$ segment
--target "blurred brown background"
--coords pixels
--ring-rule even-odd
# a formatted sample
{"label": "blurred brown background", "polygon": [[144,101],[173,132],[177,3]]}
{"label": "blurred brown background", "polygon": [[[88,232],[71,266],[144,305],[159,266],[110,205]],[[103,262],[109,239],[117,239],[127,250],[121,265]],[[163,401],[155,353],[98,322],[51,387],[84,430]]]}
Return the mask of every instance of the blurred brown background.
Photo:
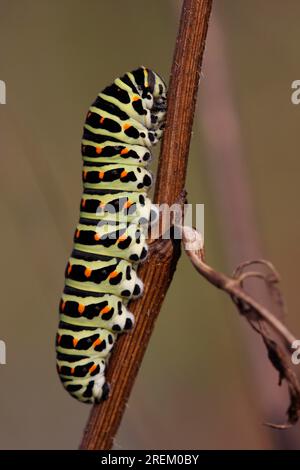
{"label": "blurred brown background", "polygon": [[[71,248],[73,231],[77,220],[81,190],[80,138],[86,110],[98,92],[120,74],[141,64],[151,67],[168,79],[178,23],[181,1],[105,0],[0,0],[0,78],[7,84],[7,105],[0,105],[1,197],[1,301],[0,338],[7,344],[7,365],[0,365],[1,396],[0,405],[0,449],[77,448],[90,408],[70,398],[60,385],[55,370],[54,340],[58,317],[57,308],[62,287],[65,264]],[[289,307],[288,325],[300,337],[298,281],[300,222],[298,214],[300,160],[298,156],[300,107],[291,103],[291,82],[299,78],[300,3],[296,1],[264,0],[215,0],[200,88],[199,105],[192,141],[187,184],[190,202],[205,203],[205,234],[207,258],[216,268],[230,272],[239,261],[260,256],[271,259],[282,276],[282,286]],[[283,419],[287,404],[276,385],[277,378],[267,361],[259,340],[244,324],[227,298],[199,277],[186,259],[182,256],[137,380],[115,444],[116,449],[160,448],[177,449],[242,449],[300,448],[300,428],[282,433],[264,428],[262,421]]]}

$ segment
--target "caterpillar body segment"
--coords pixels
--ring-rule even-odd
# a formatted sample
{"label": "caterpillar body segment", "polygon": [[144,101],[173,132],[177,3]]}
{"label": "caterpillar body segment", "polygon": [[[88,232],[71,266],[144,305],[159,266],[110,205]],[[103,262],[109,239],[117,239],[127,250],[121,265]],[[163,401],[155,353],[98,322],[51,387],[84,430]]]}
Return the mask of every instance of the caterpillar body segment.
{"label": "caterpillar body segment", "polygon": [[138,224],[144,224],[148,222],[150,218],[151,208],[151,201],[147,196],[145,192],[136,192],[120,191],[115,193],[97,194],[84,193],[81,200],[80,217],[82,219],[98,220],[115,220],[121,222],[130,222]]}
{"label": "caterpillar body segment", "polygon": [[130,165],[110,164],[104,164],[102,165],[98,163],[98,166],[83,166],[83,185],[85,189],[92,189],[109,191],[112,187],[113,184],[114,189],[122,191],[144,191],[149,189],[152,184],[152,174],[143,167]]}

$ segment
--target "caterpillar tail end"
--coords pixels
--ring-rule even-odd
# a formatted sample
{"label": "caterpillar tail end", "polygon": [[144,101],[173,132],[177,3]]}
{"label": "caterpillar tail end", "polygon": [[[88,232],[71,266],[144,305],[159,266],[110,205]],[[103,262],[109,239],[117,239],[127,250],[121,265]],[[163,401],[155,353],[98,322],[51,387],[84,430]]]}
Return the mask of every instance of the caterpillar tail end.
{"label": "caterpillar tail end", "polygon": [[100,403],[107,400],[109,396],[110,392],[110,385],[109,383],[105,381],[103,385],[100,387],[100,391],[95,381],[93,392],[93,395],[94,399],[93,403],[99,404]]}
{"label": "caterpillar tail end", "polygon": [[110,385],[105,379],[105,375],[97,375],[95,379],[86,383],[81,383],[79,389],[79,384],[69,381],[62,383],[71,396],[77,400],[83,403],[90,404],[98,404],[108,399],[110,392]]}

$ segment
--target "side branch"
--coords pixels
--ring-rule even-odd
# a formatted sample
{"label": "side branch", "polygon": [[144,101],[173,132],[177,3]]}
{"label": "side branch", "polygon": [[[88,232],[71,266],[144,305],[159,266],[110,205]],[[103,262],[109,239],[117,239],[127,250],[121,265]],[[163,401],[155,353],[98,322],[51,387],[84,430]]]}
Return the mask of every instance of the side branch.
{"label": "side branch", "polygon": [[[229,294],[239,311],[245,318],[256,332],[260,334],[267,349],[269,359],[279,374],[279,385],[285,379],[289,388],[290,404],[287,411],[288,420],[286,424],[277,424],[267,423],[268,426],[277,429],[286,429],[298,421],[300,414],[300,385],[296,375],[291,367],[291,358],[292,344],[296,339],[279,318],[244,291],[244,284],[247,279],[256,278],[262,279],[266,284],[281,311],[283,308],[283,302],[279,291],[277,285],[279,281],[279,277],[271,263],[264,260],[257,260],[245,263],[237,268],[232,277],[228,277],[222,273],[216,271],[207,264],[204,260],[203,242],[201,236],[196,230],[189,227],[183,227],[183,245],[186,252],[192,263],[201,276],[207,279],[211,284]],[[267,274],[257,271],[245,271],[245,268],[258,264],[268,268]],[[270,332],[268,327],[271,327],[272,333]]]}
{"label": "side branch", "polygon": [[[81,449],[93,449],[106,450],[110,449],[119,426],[133,385],[153,330],[154,324],[173,276],[180,253],[180,245],[170,240],[157,240],[150,244],[150,254],[147,261],[139,270],[139,274],[144,283],[145,290],[142,298],[130,303],[130,310],[134,313],[136,321],[135,327],[131,333],[121,336],[117,342],[108,367],[107,379],[111,386],[110,396],[107,401],[93,407],[82,440]],[[165,134],[162,144],[155,190],[155,204],[165,203],[172,204],[180,199],[184,188],[190,140],[199,80],[212,0],[184,0],[175,50],[169,87]]]}

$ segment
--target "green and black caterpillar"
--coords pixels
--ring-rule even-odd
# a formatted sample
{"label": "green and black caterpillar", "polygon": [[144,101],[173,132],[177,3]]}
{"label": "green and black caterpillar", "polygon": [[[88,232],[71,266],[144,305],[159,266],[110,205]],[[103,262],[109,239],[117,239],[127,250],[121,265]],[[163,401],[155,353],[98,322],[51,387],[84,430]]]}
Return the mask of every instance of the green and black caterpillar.
{"label": "green and black caterpillar", "polygon": [[92,403],[108,398],[109,386],[105,380],[105,372],[109,355],[119,333],[133,328],[134,318],[126,306],[129,300],[141,296],[143,285],[136,272],[137,265],[147,257],[146,235],[144,229],[155,212],[147,193],[152,183],[152,174],[145,168],[151,159],[150,149],[162,136],[166,106],[166,87],[159,75],[147,68],[141,67],[117,79],[100,93],[89,109],[85,122],[82,143],[83,169],[83,193],[80,209],[80,219],[75,231],[73,251],[67,265],[65,275],[65,286],[60,303],[60,319],[56,342],[58,373],[65,388],[72,396],[83,402]]}

